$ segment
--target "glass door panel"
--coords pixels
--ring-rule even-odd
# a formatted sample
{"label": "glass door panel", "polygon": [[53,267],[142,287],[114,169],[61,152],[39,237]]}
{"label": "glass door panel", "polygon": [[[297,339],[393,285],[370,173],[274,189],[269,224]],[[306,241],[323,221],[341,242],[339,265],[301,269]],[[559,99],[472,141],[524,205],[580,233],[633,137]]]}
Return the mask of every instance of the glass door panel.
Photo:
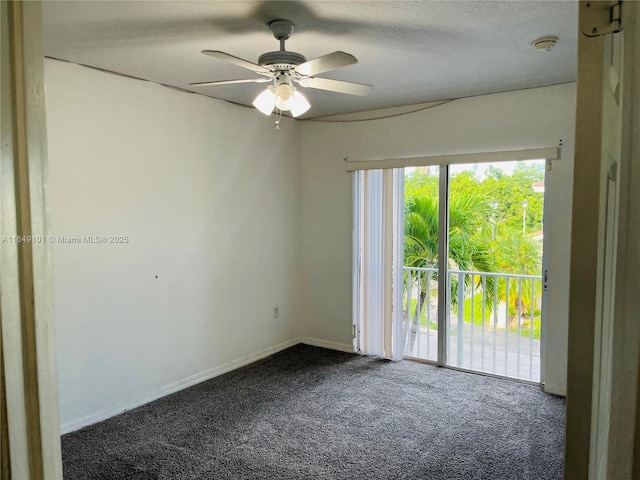
{"label": "glass door panel", "polygon": [[449,205],[447,298],[447,365],[538,382],[540,378],[540,357],[542,297],[542,260],[545,160],[454,165],[449,166]]}
{"label": "glass door panel", "polygon": [[404,203],[404,225],[405,229],[404,246],[403,279],[403,330],[404,356],[436,362],[438,358],[438,244],[439,226],[438,218],[440,171],[439,166],[405,168]]}

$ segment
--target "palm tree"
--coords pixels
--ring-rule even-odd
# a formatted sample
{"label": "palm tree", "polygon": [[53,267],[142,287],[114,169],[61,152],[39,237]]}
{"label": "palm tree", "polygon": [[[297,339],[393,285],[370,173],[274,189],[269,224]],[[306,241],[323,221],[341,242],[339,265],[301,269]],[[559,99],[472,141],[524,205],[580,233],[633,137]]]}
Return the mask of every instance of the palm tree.
{"label": "palm tree", "polygon": [[405,245],[404,262],[407,266],[428,268],[436,265],[438,256],[438,199],[430,196],[421,196],[419,197],[413,197],[410,202],[406,202],[405,221]]}
{"label": "palm tree", "polygon": [[[540,275],[541,269],[540,245],[530,238],[524,237],[518,232],[512,232],[498,239],[496,247],[496,256],[499,270],[503,272],[527,275]],[[503,279],[499,282],[498,289],[500,299],[506,301],[510,312],[514,312],[513,318],[517,318],[525,312],[531,313],[535,307],[535,299],[540,292],[535,292],[535,282],[523,280],[521,284],[519,279],[512,278],[508,279],[509,294],[506,299],[507,280]]]}
{"label": "palm tree", "polygon": [[[449,247],[448,264],[451,269],[485,272],[495,271],[495,261],[490,249],[489,241],[481,233],[491,213],[490,206],[481,196],[466,194],[452,197],[449,203]],[[438,198],[433,195],[418,195],[409,197],[405,203],[405,249],[404,264],[409,267],[420,268],[435,268],[438,262]],[[410,346],[412,349],[418,329],[419,319],[427,296],[426,285],[426,275],[418,276],[415,272],[410,278],[406,278],[405,284],[410,288],[419,282],[420,295],[412,317]],[[451,303],[457,306],[458,288],[464,288],[465,293],[471,291],[472,275],[464,275],[464,286],[458,286],[457,277],[451,279]],[[493,303],[494,283],[493,277],[486,278],[485,302],[489,305]],[[478,292],[482,288],[480,276],[474,287]],[[430,277],[437,282],[438,274],[434,272]],[[411,305],[407,305],[407,312],[410,316]]]}

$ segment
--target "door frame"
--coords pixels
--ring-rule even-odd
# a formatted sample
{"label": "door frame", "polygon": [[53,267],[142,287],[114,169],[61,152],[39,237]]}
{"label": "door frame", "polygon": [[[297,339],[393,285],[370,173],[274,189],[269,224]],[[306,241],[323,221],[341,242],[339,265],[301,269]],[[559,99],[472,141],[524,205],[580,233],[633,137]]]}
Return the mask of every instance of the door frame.
{"label": "door frame", "polygon": [[[608,441],[606,478],[627,479],[640,478],[640,384],[638,380],[640,352],[640,329],[637,311],[637,292],[640,287],[640,254],[636,246],[640,243],[640,213],[636,207],[640,202],[640,72],[637,67],[640,63],[640,36],[637,25],[640,9],[637,2],[625,1],[622,5],[622,30],[624,37],[624,50],[622,64],[621,138],[617,140],[621,149],[618,172],[620,194],[615,265],[612,363],[611,386],[604,392],[611,399],[609,431],[601,431],[594,424],[593,408],[594,388],[594,361],[598,304],[596,300],[599,284],[598,271],[602,266],[604,241],[599,234],[602,225],[603,205],[601,201],[603,178],[607,171],[603,167],[603,134],[610,126],[604,116],[603,101],[605,87],[610,80],[607,76],[605,60],[605,39],[601,36],[588,36],[580,30],[578,36],[578,70],[570,277],[568,361],[566,419],[565,478],[598,478],[591,457],[591,435],[604,435]],[[588,8],[606,9],[619,2],[579,2],[579,24],[588,25]]]}
{"label": "door frame", "polygon": [[1,81],[0,93],[2,100],[1,144],[2,154],[0,158],[2,209],[0,228],[3,238],[12,239],[2,243],[0,250],[0,355],[0,405],[1,478],[40,479],[57,479],[62,477],[52,293],[51,246],[49,241],[47,145],[44,94],[44,59],[42,49],[42,10],[40,1],[1,1],[0,5]]}
{"label": "door frame", "polygon": [[549,244],[550,240],[549,229],[551,213],[551,188],[553,173],[553,162],[546,159],[544,183],[545,187],[543,199],[543,238],[542,271],[542,293],[541,316],[540,349],[540,383],[544,389],[546,382],[546,342],[547,338],[548,300],[547,292],[549,279]]}

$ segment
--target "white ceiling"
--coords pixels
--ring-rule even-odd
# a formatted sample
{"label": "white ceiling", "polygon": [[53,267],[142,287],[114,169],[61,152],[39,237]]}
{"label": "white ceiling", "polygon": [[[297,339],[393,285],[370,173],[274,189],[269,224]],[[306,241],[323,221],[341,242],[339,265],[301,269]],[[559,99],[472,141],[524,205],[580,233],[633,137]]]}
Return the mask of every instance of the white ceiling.
{"label": "white ceiling", "polygon": [[[265,85],[247,84],[197,88],[188,86],[190,82],[252,78],[252,72],[201,54],[202,49],[220,50],[256,63],[260,53],[278,49],[279,45],[267,27],[271,20],[283,18],[293,21],[297,28],[285,48],[301,53],[310,59],[338,50],[346,51],[359,59],[357,64],[319,75],[327,78],[373,84],[375,89],[368,97],[361,97],[304,89],[312,107],[303,118],[341,114],[569,82],[576,79],[577,1],[426,1],[206,1],[105,1],[43,1],[45,55],[193,91],[248,106]],[[535,50],[529,42],[543,35],[554,35],[560,38],[556,48],[549,52]]]}

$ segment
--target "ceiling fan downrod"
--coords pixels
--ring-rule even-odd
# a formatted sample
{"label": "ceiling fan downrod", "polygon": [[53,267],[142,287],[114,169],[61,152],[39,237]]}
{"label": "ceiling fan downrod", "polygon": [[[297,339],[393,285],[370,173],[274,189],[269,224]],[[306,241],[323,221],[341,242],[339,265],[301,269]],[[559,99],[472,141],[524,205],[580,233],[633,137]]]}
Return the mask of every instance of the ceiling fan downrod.
{"label": "ceiling fan downrod", "polygon": [[279,20],[274,20],[269,23],[269,28],[272,33],[276,39],[280,41],[280,51],[285,51],[285,40],[289,39],[295,29],[295,25],[291,21],[284,19],[277,19]]}
{"label": "ceiling fan downrod", "polygon": [[280,50],[265,53],[260,56],[258,60],[258,65],[266,67],[274,71],[287,72],[296,66],[306,62],[306,58],[300,53],[285,50],[285,41],[290,38],[295,28],[294,22],[284,19],[273,20],[269,24],[269,29],[280,43]]}

